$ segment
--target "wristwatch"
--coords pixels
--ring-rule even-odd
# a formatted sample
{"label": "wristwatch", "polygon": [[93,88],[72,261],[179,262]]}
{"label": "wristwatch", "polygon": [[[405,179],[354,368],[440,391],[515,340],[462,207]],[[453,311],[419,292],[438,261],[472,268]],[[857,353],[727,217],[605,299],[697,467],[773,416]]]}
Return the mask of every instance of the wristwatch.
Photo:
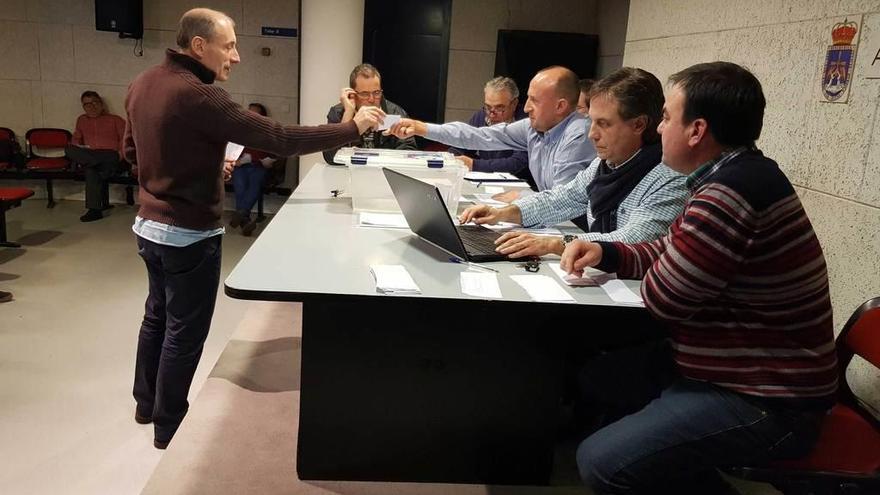
{"label": "wristwatch", "polygon": [[579,239],[576,235],[571,234],[565,234],[562,238],[563,251],[572,241]]}

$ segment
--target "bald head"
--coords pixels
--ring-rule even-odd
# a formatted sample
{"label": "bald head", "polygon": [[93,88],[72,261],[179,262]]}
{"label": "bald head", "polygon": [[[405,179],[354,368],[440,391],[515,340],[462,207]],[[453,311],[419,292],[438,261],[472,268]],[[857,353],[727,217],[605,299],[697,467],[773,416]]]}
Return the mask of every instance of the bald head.
{"label": "bald head", "polygon": [[229,16],[222,12],[206,8],[195,8],[186,12],[180,19],[177,37],[177,43],[180,48],[184,50],[190,50],[192,46],[192,40],[196,37],[200,37],[208,41],[212,40],[220,26],[234,28],[235,23]]}
{"label": "bald head", "polygon": [[533,79],[533,81],[539,81],[553,91],[554,96],[565,100],[574,108],[577,104],[579,95],[578,76],[568,68],[560,66],[553,66],[540,70]]}

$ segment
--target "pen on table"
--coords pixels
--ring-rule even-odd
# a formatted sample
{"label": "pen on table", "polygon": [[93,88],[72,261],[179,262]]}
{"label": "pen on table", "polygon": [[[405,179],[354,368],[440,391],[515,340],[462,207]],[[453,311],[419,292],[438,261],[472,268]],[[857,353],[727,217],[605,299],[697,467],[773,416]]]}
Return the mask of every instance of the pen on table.
{"label": "pen on table", "polygon": [[488,270],[496,273],[500,273],[496,269],[483,265],[471,262],[455,257],[450,257],[449,260],[455,263],[462,264],[479,269]]}

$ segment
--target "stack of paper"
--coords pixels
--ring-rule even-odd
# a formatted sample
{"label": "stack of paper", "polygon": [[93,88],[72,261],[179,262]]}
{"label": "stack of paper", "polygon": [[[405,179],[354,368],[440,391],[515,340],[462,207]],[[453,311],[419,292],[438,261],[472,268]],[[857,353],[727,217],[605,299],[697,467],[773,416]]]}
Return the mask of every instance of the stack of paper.
{"label": "stack of paper", "polygon": [[477,297],[500,299],[502,295],[496,273],[473,272],[467,271],[460,273],[460,279],[461,291],[465,294]]}
{"label": "stack of paper", "polygon": [[387,228],[406,229],[408,228],[408,224],[403,214],[391,213],[360,212],[358,219],[359,218],[358,226],[372,228]]}
{"label": "stack of paper", "polygon": [[563,282],[570,286],[578,287],[591,286],[597,286],[600,284],[590,275],[590,271],[594,272],[603,273],[597,270],[589,268],[585,270],[583,276],[579,277],[572,274],[568,274],[563,270],[561,268],[559,263],[547,263],[553,271]]}
{"label": "stack of paper", "polygon": [[375,279],[377,292],[385,294],[421,294],[421,291],[403,265],[371,265],[370,270]]}

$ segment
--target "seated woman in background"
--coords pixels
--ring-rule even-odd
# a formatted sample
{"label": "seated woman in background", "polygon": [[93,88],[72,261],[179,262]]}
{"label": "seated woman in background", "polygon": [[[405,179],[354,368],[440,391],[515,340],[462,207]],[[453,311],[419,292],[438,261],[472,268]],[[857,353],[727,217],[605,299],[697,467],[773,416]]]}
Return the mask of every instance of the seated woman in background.
{"label": "seated woman in background", "polygon": [[[236,207],[229,224],[233,228],[241,227],[243,236],[250,236],[256,228],[257,220],[250,215],[251,211],[261,195],[267,171],[273,166],[277,159],[268,153],[250,148],[245,148],[241,156],[235,163],[232,175],[232,181],[234,189]],[[251,103],[247,109],[263,116],[268,116],[265,106],[259,103]]]}

